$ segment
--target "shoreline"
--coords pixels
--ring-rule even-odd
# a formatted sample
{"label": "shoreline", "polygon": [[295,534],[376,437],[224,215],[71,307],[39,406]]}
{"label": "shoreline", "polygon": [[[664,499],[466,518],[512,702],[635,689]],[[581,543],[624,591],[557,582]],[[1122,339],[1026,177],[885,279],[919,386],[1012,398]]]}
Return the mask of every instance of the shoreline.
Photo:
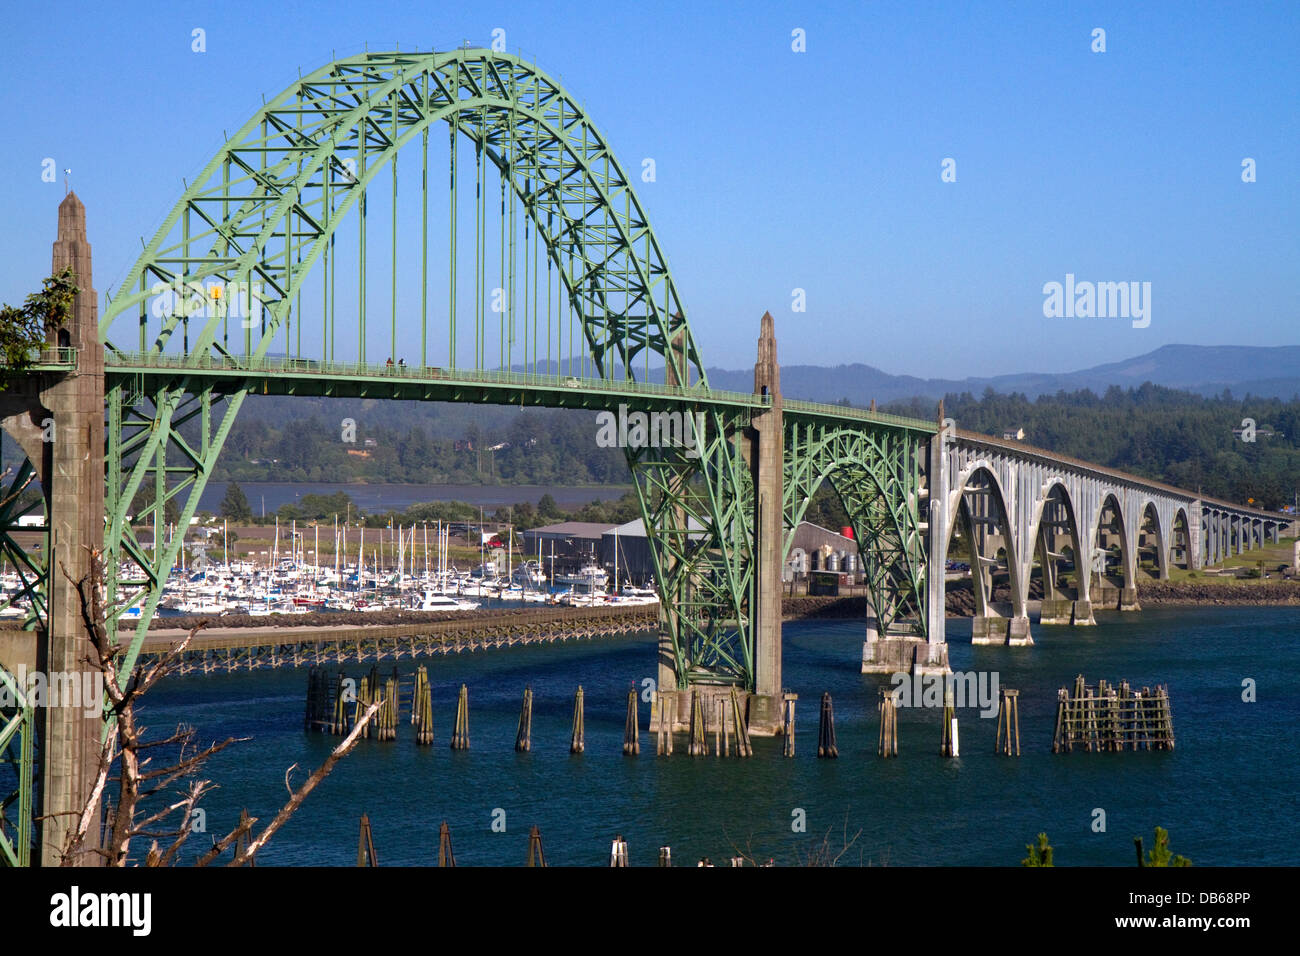
{"label": "shoreline", "polygon": [[[1279,607],[1300,606],[1300,582],[1276,582],[1240,584],[1193,582],[1148,581],[1138,586],[1138,602],[1143,607],[1187,607],[1210,606]],[[784,621],[825,618],[850,619],[866,617],[866,599],[862,596],[837,597],[833,596],[784,596],[782,617]],[[969,618],[971,601],[968,587],[949,590],[947,594],[947,617],[951,619]],[[1041,599],[1030,598],[1030,608],[1036,610]],[[1094,604],[1094,610],[1105,610],[1100,605]]]}

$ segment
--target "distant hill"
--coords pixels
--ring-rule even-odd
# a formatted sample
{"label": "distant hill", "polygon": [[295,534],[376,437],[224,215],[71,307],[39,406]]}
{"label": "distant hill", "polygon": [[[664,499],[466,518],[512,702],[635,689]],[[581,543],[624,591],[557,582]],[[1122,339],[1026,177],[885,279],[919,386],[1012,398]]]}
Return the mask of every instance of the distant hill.
{"label": "distant hill", "polygon": [[[870,365],[856,364],[835,366],[783,365],[781,369],[782,390],[786,397],[831,403],[847,397],[853,405],[867,405],[873,398],[879,403],[918,397],[937,399],[948,393],[970,392],[978,397],[987,387],[1001,393],[1020,392],[1033,399],[1042,394],[1089,389],[1099,394],[1114,385],[1127,389],[1147,382],[1206,395],[1217,395],[1229,388],[1236,397],[1247,395],[1290,399],[1300,395],[1300,346],[1214,346],[1168,345],[1135,358],[1068,373],[1023,373],[961,379],[928,379],[890,374]],[[721,389],[748,391],[753,387],[753,370],[708,369],[710,384]]]}

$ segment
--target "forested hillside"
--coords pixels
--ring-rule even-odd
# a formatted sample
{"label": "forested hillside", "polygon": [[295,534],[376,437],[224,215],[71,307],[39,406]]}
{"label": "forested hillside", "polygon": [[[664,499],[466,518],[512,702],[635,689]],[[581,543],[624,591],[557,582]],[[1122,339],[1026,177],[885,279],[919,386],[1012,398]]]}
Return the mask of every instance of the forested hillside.
{"label": "forested hillside", "polygon": [[[629,478],[621,451],[597,447],[595,413],[551,410],[520,410],[406,403],[370,404],[287,403],[280,399],[236,420],[215,474],[217,479],[303,481],[384,481],[418,483],[563,484],[625,484]],[[1234,501],[1251,500],[1271,509],[1291,502],[1300,484],[1300,401],[1206,397],[1148,384],[1136,389],[1113,387],[1100,396],[1086,390],[1030,399],[1020,394],[949,394],[944,411],[963,428],[995,435],[1024,428],[1026,443]],[[886,411],[934,420],[935,402],[920,400],[883,406]],[[1255,442],[1246,442],[1238,435],[1244,419],[1255,420]],[[350,435],[345,419],[356,424]]]}

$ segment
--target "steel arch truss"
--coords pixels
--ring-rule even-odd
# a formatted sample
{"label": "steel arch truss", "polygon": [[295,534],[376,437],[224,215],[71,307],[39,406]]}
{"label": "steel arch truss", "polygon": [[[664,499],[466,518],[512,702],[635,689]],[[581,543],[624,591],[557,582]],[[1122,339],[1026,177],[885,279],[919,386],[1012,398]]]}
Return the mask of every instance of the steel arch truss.
{"label": "steel arch truss", "polygon": [[[8,580],[0,591],[0,612],[12,609],[22,612],[22,630],[44,632],[48,626],[48,569],[52,562],[44,493],[36,495],[37,470],[27,457],[17,467],[7,470],[0,482],[0,567]],[[26,866],[30,864],[35,835],[33,823],[37,711],[21,679],[21,664],[17,675],[0,662],[0,866]],[[40,543],[29,552],[14,534],[41,535]],[[42,515],[42,524],[19,526],[20,518]]]}
{"label": "steel arch truss", "polygon": [[0,665],[0,866],[26,866],[30,863],[34,837],[33,821],[34,777],[36,729],[36,709],[16,677]]}
{"label": "steel arch truss", "polygon": [[783,554],[788,556],[795,532],[817,488],[828,479],[847,512],[857,540],[872,609],[880,634],[928,636],[926,597],[926,541],[918,504],[921,495],[922,443],[929,436],[901,427],[792,421],[787,413],[785,438],[784,511],[785,535]]}
{"label": "steel arch truss", "polygon": [[755,686],[753,611],[756,601],[754,503],[753,483],[746,456],[748,411],[700,407],[706,429],[698,438],[699,456],[688,456],[683,448],[665,447],[630,450],[628,455],[645,519],[661,602],[661,623],[671,640],[674,667],[679,689],[693,683],[734,684],[752,692]]}
{"label": "steel arch truss", "polygon": [[[584,351],[602,380],[649,380],[653,358],[666,384],[698,391],[707,410],[708,381],[663,253],[625,173],[589,117],[557,82],[516,57],[478,49],[445,53],[371,53],[337,61],[291,84],[234,134],[177,202],[105,311],[99,330],[111,353],[176,358],[195,368],[215,363],[242,368],[265,357],[278,331],[301,322],[301,292],[318,262],[328,271],[335,230],[355,208],[364,230],[366,189],[406,144],[421,143],[425,184],[430,179],[427,146],[430,129],[445,124],[450,140],[452,208],[457,184],[455,142],[471,140],[480,177],[485,159],[493,165],[524,208],[581,326]],[[676,657],[685,672],[752,685],[752,642],[746,631],[751,569],[743,469],[737,465],[734,412],[712,410],[702,457],[691,460],[674,451],[628,452],[651,537]],[[177,504],[176,526],[186,528],[243,399],[264,387],[268,373],[250,369],[245,380],[218,386],[182,379],[146,389],[141,376],[108,375],[107,532],[109,607],[139,618],[122,673],[133,663],[183,539],[157,532],[148,547],[136,539],[130,524],[167,528],[166,502]],[[474,368],[487,370],[487,353],[476,328]],[[448,330],[452,367],[458,354],[454,304]],[[358,309],[358,360],[364,362],[365,317]],[[165,291],[180,289],[170,306],[157,307]],[[112,341],[125,328],[132,345]]]}
{"label": "steel arch truss", "polygon": [[[5,474],[0,481],[0,568],[13,578],[15,586],[0,588],[0,613],[12,608],[24,611],[22,626],[25,630],[44,629],[48,619],[47,592],[47,576],[50,542],[48,522],[45,518],[45,496],[31,493],[37,487],[37,471],[30,459],[24,459],[20,465]],[[39,533],[43,537],[33,553],[13,537],[20,530],[26,534]],[[40,525],[20,525],[21,520],[39,515],[43,518]]]}

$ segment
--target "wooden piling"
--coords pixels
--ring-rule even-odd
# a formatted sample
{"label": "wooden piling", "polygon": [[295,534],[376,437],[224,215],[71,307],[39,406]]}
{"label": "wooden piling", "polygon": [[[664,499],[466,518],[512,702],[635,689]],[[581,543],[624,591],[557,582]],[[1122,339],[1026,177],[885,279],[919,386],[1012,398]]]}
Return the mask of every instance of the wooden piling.
{"label": "wooden piling", "polygon": [[628,853],[627,844],[620,834],[615,837],[611,848],[610,867],[628,867]]}
{"label": "wooden piling", "polygon": [[459,692],[456,718],[451,743],[451,749],[456,750],[469,749],[468,716],[468,707],[467,686],[463,683]]}
{"label": "wooden piling", "polygon": [[375,867],[379,865],[373,842],[371,826],[367,813],[361,814],[357,859],[357,867]]}
{"label": "wooden piling", "polygon": [[628,694],[627,713],[625,724],[625,736],[623,744],[623,755],[636,755],[640,753],[639,740],[639,725],[637,709],[637,694],[635,689],[631,689]]}
{"label": "wooden piling", "polygon": [[449,825],[444,821],[440,824],[438,864],[439,867],[456,867]]}
{"label": "wooden piling", "polygon": [[942,732],[941,755],[950,758],[959,756],[959,747],[957,718],[955,714],[955,703],[952,688],[945,688],[942,724]]}
{"label": "wooden piling", "polygon": [[732,720],[736,737],[736,757],[748,757],[752,755],[752,747],[744,717],[743,710],[736,687],[733,685],[730,690],[730,700],[732,715]]}
{"label": "wooden piling", "polygon": [[527,867],[543,867],[547,865],[545,861],[540,832],[537,825],[533,825],[530,830],[529,837]]}
{"label": "wooden piling", "polygon": [[881,689],[879,705],[880,717],[880,732],[878,748],[878,754],[882,757],[896,757],[898,752],[897,741],[897,712],[895,696],[892,690]]}
{"label": "wooden piling", "polygon": [[676,706],[675,694],[659,691],[655,691],[652,706],[656,707],[657,719],[657,734],[656,751],[657,755],[671,755],[673,751],[673,743],[672,722],[674,718]]}
{"label": "wooden piling", "polygon": [[[251,839],[251,823],[247,808],[242,808],[240,818],[240,835],[236,840],[235,857],[238,858],[246,852]],[[255,855],[248,857],[248,866],[256,867],[256,859]]]}
{"label": "wooden piling", "polygon": [[585,750],[584,701],[583,688],[579,686],[575,694],[570,750],[570,754],[582,754]]}
{"label": "wooden piling", "polygon": [[692,756],[703,756],[708,754],[707,735],[707,729],[704,718],[704,714],[698,691],[692,687],[691,694],[691,712],[688,749],[688,754]]}
{"label": "wooden piling", "polygon": [[1000,691],[998,723],[995,752],[1009,756],[1020,756],[1020,741],[1018,711],[1018,690],[1004,689]]}
{"label": "wooden piling", "polygon": [[[352,726],[354,727],[362,722],[362,718],[368,710],[376,689],[371,677],[367,676],[362,678],[358,685],[353,713]],[[362,739],[367,739],[372,735],[374,728],[374,721],[365,725],[361,733]]]}
{"label": "wooden piling", "polygon": [[420,745],[431,745],[434,739],[431,688],[426,667],[422,665],[417,669],[415,688],[413,692],[412,711],[412,720],[416,729],[416,742]]}
{"label": "wooden piling", "polygon": [[723,755],[722,742],[725,718],[722,706],[722,699],[719,695],[710,701],[713,717],[714,755],[719,758]]}
{"label": "wooden piling", "polygon": [[346,675],[343,670],[339,670],[335,685],[333,711],[333,718],[331,730],[334,735],[342,736],[346,734],[351,726],[347,713]]}
{"label": "wooden piling", "polygon": [[331,730],[332,717],[329,696],[330,691],[328,677],[323,667],[311,666],[308,672],[308,681],[304,730],[321,732]]}
{"label": "wooden piling", "polygon": [[530,686],[526,686],[523,695],[515,745],[515,752],[531,752],[531,730],[533,707],[533,693]]}
{"label": "wooden piling", "polygon": [[835,737],[832,697],[828,692],[824,692],[821,699],[821,705],[817,754],[818,758],[838,758],[838,753]]}
{"label": "wooden piling", "polygon": [[[395,667],[393,674],[385,680],[381,699],[381,706],[376,723],[376,739],[380,741],[396,741],[399,709],[399,678]],[[371,672],[377,681],[379,675],[376,669]]]}
{"label": "wooden piling", "polygon": [[786,692],[782,698],[782,724],[784,740],[783,745],[783,756],[791,758],[795,756],[795,705],[799,695]]}

